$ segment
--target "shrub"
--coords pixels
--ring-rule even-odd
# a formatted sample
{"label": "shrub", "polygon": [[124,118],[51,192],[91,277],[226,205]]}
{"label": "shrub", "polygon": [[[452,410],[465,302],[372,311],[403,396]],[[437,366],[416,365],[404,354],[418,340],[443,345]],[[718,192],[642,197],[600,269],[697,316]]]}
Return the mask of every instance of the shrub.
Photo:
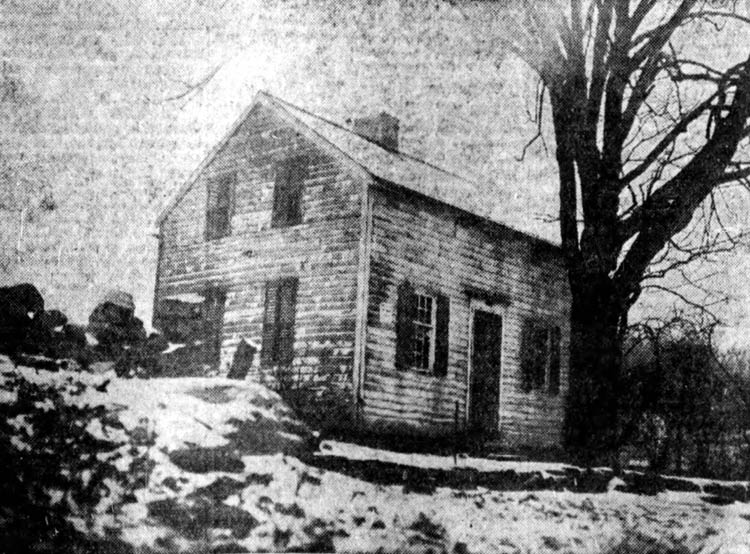
{"label": "shrub", "polygon": [[671,471],[713,477],[730,477],[726,463],[729,452],[726,447],[727,440],[736,433],[736,423],[727,415],[739,411],[734,385],[717,356],[712,344],[713,327],[677,317],[668,321],[651,321],[631,328],[622,385],[624,404],[628,410],[622,422],[631,445],[638,455],[647,457],[651,470],[662,472]]}

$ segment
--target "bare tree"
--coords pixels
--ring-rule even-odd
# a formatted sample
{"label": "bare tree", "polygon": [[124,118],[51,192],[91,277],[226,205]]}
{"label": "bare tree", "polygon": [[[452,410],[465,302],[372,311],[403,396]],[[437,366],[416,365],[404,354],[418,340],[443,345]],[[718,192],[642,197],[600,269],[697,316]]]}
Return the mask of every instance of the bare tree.
{"label": "bare tree", "polygon": [[[750,23],[730,2],[712,3],[699,0],[551,0],[547,2],[516,2],[504,24],[514,29],[501,41],[537,73],[549,99],[559,175],[559,221],[564,255],[572,293],[570,390],[566,426],[567,446],[593,457],[614,451],[622,436],[618,423],[623,337],[629,310],[642,292],[644,279],[658,277],[671,268],[698,257],[718,241],[717,233],[704,230],[702,240],[688,237],[701,219],[718,230],[725,228],[714,209],[723,186],[732,183],[745,183],[750,173],[750,158],[740,159],[750,133],[750,58],[722,66],[686,53],[687,33],[723,33],[729,26]],[[722,245],[731,244],[733,236],[726,233]],[[687,242],[679,245],[677,238],[688,236]]]}

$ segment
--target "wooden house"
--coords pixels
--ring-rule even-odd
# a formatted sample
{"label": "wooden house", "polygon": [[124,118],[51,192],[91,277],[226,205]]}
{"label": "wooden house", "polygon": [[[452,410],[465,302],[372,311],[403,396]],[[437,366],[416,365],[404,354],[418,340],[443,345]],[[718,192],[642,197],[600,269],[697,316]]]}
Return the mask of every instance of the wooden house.
{"label": "wooden house", "polygon": [[397,119],[387,114],[354,120],[351,128],[328,121],[266,93],[261,93],[175,196],[158,219],[159,243],[154,325],[170,337],[196,346],[191,373],[232,374],[268,383],[285,395],[293,406],[322,428],[429,436],[474,432],[499,440],[502,445],[559,445],[567,380],[569,292],[559,247],[461,208],[461,200],[470,185],[459,177],[399,151]]}

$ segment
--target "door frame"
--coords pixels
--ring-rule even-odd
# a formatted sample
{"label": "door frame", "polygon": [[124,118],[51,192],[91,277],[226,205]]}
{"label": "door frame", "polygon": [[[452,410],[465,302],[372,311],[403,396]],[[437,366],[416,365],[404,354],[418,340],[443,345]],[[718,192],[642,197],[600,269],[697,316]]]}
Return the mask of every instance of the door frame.
{"label": "door frame", "polygon": [[469,334],[466,386],[466,393],[464,421],[465,428],[469,426],[471,409],[471,381],[473,373],[474,335],[474,317],[476,311],[486,311],[500,316],[502,321],[500,337],[501,341],[500,364],[500,368],[498,378],[498,403],[497,426],[495,432],[499,433],[502,426],[502,417],[501,419],[502,408],[503,373],[506,363],[506,357],[507,343],[506,338],[507,306],[503,304],[490,304],[483,300],[476,298],[471,298],[469,306],[469,320],[468,324]]}

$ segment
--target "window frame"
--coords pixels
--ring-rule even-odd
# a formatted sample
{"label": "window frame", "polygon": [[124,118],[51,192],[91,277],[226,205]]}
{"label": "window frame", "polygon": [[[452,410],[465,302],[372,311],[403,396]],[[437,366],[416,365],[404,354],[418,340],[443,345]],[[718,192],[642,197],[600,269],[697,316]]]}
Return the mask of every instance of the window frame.
{"label": "window frame", "polygon": [[[295,226],[303,223],[304,217],[303,203],[305,184],[309,170],[309,158],[304,155],[286,157],[274,165],[274,182],[272,194],[271,223],[271,228],[283,228]],[[293,205],[294,211],[290,210]],[[292,197],[289,192],[294,193]]]}
{"label": "window frame", "polygon": [[[435,288],[424,286],[414,286],[408,278],[399,283],[396,289],[395,347],[394,366],[397,371],[412,371],[420,375],[438,378],[446,378],[450,372],[450,356],[451,334],[450,330],[451,312],[451,298]],[[424,369],[413,362],[414,347],[415,322],[421,323],[426,327],[426,321],[418,319],[417,308],[417,295],[432,297],[432,312],[430,316],[431,325],[430,338],[429,367]]]}
{"label": "window frame", "polygon": [[[437,304],[438,300],[436,295],[424,290],[416,289],[413,294],[413,298],[416,305],[414,308],[415,317],[412,319],[411,324],[413,331],[410,343],[411,351],[410,366],[414,371],[433,373],[435,366],[436,345],[437,333]],[[427,330],[427,336],[429,340],[429,350],[427,354],[427,367],[417,364],[416,360],[424,355],[424,352],[419,351],[416,346],[417,341],[420,340],[417,335],[417,329]],[[430,324],[426,323],[419,317],[420,307],[420,299],[429,299],[430,303]]]}
{"label": "window frame", "polygon": [[[208,180],[206,184],[206,191],[207,195],[205,217],[205,230],[204,237],[206,241],[218,240],[226,237],[232,235],[232,219],[234,215],[235,205],[235,192],[237,180],[237,176],[236,172],[221,175]],[[218,219],[215,215],[225,213],[224,224],[220,227],[217,223]],[[227,191],[225,195],[221,193]],[[211,202],[215,201],[215,205]]]}
{"label": "window frame", "polygon": [[[525,393],[530,394],[534,392],[546,394],[550,396],[557,396],[561,393],[562,328],[557,322],[545,320],[534,317],[524,319],[524,329],[520,348],[522,348],[520,369],[521,373],[521,388]],[[538,332],[544,332],[544,342],[543,355],[533,357],[526,351],[531,345],[526,343],[530,339],[535,340]],[[534,365],[527,368],[527,364],[540,361],[542,365],[539,369]],[[556,377],[553,382],[553,366],[555,370]]]}

